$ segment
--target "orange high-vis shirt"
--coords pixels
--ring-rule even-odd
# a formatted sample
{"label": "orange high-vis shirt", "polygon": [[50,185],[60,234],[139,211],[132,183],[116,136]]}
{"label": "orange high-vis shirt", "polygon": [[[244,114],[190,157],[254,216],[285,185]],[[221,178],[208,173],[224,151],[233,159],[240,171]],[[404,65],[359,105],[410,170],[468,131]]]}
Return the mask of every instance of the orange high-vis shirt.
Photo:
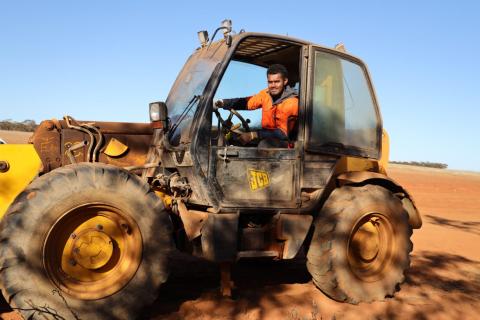
{"label": "orange high-vis shirt", "polygon": [[255,95],[247,98],[247,109],[251,111],[262,107],[262,129],[281,129],[288,136],[288,120],[290,116],[298,117],[298,97],[294,95],[282,100],[278,104],[273,104],[272,98],[267,89],[264,89]]}

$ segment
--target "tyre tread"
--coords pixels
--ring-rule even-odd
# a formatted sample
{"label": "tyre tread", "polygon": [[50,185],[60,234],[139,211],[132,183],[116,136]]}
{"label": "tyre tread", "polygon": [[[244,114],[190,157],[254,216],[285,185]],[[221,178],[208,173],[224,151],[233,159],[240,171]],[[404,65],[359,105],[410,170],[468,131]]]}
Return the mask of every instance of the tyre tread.
{"label": "tyre tread", "polygon": [[[408,227],[408,236],[407,255],[403,265],[399,266],[401,273],[394,275],[395,279],[391,280],[392,285],[385,288],[385,292],[380,295],[365,297],[362,300],[349,296],[342,287],[337,278],[337,271],[334,267],[333,257],[335,255],[333,243],[338,223],[341,219],[349,219],[347,207],[353,202],[358,201],[359,198],[367,196],[376,199],[375,201],[385,201],[385,192],[390,193],[397,205],[402,203],[387,190],[381,187],[373,185],[368,185],[361,187],[357,187],[345,186],[334,190],[326,202],[320,213],[316,218],[313,225],[314,231],[307,257],[307,268],[311,275],[315,285],[328,296],[335,300],[348,302],[354,304],[361,302],[370,302],[374,300],[381,300],[388,296],[393,296],[398,285],[405,280],[404,271],[410,266],[410,260],[409,256],[414,244],[409,240],[412,233],[412,229]],[[399,214],[404,215],[400,218],[408,220],[407,214],[404,210]]]}

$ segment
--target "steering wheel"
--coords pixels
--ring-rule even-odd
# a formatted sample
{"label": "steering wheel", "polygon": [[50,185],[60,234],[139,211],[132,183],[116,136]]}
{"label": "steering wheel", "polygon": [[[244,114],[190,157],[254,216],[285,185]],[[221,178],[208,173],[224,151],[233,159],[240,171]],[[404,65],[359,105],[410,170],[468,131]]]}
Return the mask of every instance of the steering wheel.
{"label": "steering wheel", "polygon": [[[229,109],[230,114],[229,115],[225,121],[218,110],[219,109],[214,109],[214,111],[219,120],[221,124],[223,129],[224,129],[228,132],[232,132],[238,134],[240,134],[244,132],[249,132],[251,131],[249,125],[248,126],[249,121],[245,120],[241,114],[236,111],[238,110],[233,109]],[[241,125],[245,131],[240,131],[238,126],[233,124],[232,120],[234,116],[238,118],[240,120],[241,124]]]}

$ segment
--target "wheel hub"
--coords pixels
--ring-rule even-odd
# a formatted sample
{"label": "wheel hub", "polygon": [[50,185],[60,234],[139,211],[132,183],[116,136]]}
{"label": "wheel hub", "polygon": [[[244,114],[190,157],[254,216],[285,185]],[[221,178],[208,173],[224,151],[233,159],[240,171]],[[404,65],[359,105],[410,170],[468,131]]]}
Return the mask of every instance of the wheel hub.
{"label": "wheel hub", "polygon": [[379,234],[374,222],[370,220],[365,223],[359,227],[357,231],[354,235],[352,239],[352,243],[353,249],[360,258],[366,262],[371,261],[377,256],[379,249]]}
{"label": "wheel hub", "polygon": [[389,222],[382,214],[373,212],[366,214],[357,222],[350,235],[348,246],[348,260],[351,270],[361,279],[365,281],[373,281],[382,275],[383,270],[389,263],[393,247],[393,234],[392,227]]}
{"label": "wheel hub", "polygon": [[67,211],[64,215],[53,224],[45,240],[43,252],[43,260],[46,271],[51,281],[65,293],[79,299],[94,300],[108,296],[116,292],[126,285],[134,275],[141,262],[142,250],[142,240],[139,228],[135,221],[122,211],[110,205],[93,203],[80,206]]}
{"label": "wheel hub", "polygon": [[79,235],[76,236],[73,245],[72,254],[73,260],[83,267],[92,270],[98,269],[106,265],[112,256],[113,252],[113,246],[112,239],[104,232],[91,228],[82,231]]}

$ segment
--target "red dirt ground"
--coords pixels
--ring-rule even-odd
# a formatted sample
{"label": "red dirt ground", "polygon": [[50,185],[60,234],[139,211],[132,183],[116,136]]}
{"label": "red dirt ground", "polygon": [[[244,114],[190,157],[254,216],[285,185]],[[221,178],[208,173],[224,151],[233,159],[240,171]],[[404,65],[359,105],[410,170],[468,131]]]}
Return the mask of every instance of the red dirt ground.
{"label": "red dirt ground", "polygon": [[29,137],[34,133],[30,132],[22,132],[16,131],[0,130],[0,138],[4,140],[6,143],[13,144],[18,144],[25,143],[27,142]]}
{"label": "red dirt ground", "polygon": [[[414,247],[411,267],[406,276],[406,281],[394,297],[382,302],[354,305],[334,302],[314,287],[302,259],[279,262],[243,262],[235,266],[232,276],[237,286],[235,299],[226,299],[218,296],[218,270],[215,265],[180,254],[174,258],[174,268],[169,280],[162,288],[158,300],[140,316],[144,319],[229,319],[246,320],[269,319],[304,320],[337,319],[480,319],[480,173],[469,173],[395,165],[391,165],[389,175],[406,187],[414,197],[423,217],[423,228],[414,231],[413,238]],[[12,313],[4,313],[5,320],[15,318]]]}

